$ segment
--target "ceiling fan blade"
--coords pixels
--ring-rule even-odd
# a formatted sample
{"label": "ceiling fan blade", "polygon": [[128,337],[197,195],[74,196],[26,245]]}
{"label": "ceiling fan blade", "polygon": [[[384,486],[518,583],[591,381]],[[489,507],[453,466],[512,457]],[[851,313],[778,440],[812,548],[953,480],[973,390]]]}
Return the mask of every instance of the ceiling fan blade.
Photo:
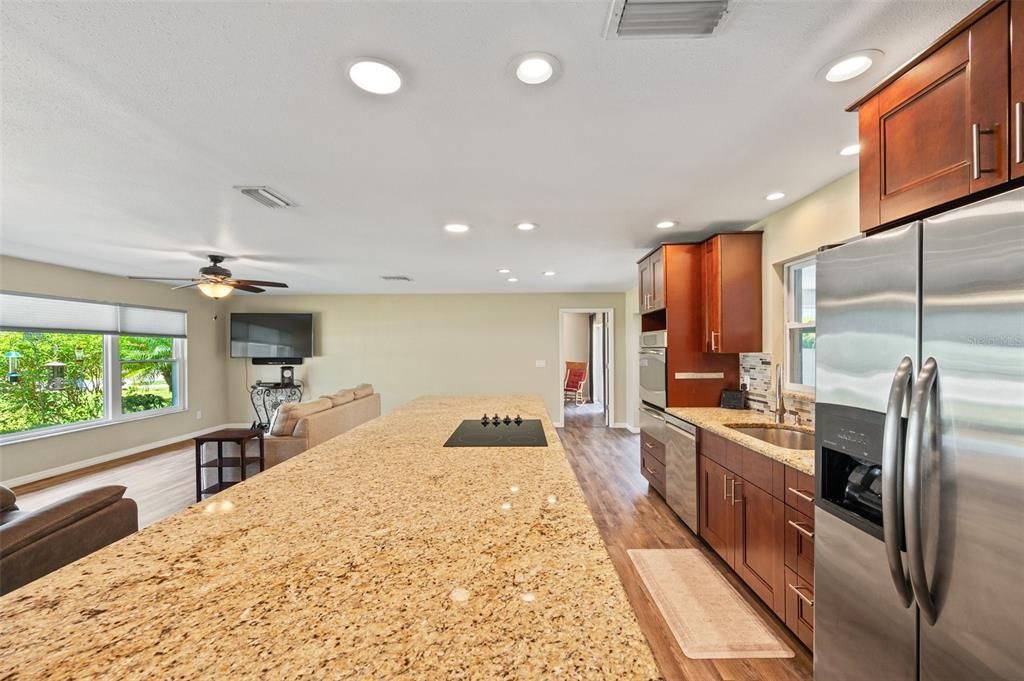
{"label": "ceiling fan blade", "polygon": [[171,281],[199,281],[199,280],[186,277],[163,277],[141,276],[134,276],[128,275],[126,278],[137,280]]}
{"label": "ceiling fan blade", "polygon": [[258,280],[240,279],[234,279],[233,282],[238,284],[271,287],[288,288],[287,284],[280,282]]}
{"label": "ceiling fan blade", "polygon": [[200,280],[195,280],[190,283],[178,286],[172,288],[172,290],[176,290],[183,289],[191,287],[196,286],[202,281]]}
{"label": "ceiling fan blade", "polygon": [[234,288],[234,289],[253,293],[261,293],[265,291],[265,289],[250,285],[246,284],[242,284],[238,282],[233,282],[228,284]]}

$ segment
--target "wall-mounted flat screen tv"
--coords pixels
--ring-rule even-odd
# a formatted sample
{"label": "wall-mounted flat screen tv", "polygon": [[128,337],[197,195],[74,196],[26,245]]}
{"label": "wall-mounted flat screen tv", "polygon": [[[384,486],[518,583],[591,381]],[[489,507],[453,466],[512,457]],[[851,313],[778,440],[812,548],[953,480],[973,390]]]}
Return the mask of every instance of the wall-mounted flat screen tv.
{"label": "wall-mounted flat screen tv", "polygon": [[230,317],[230,355],[234,358],[304,358],[313,356],[313,315],[309,313],[232,313]]}

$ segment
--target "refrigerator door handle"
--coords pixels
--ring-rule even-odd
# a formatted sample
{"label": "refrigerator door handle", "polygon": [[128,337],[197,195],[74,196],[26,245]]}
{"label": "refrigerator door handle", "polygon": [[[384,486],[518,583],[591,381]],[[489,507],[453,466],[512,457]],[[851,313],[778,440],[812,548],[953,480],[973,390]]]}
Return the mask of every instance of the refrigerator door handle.
{"label": "refrigerator door handle", "polygon": [[903,497],[905,450],[902,434],[902,415],[913,379],[913,360],[905,355],[896,369],[890,389],[884,425],[882,448],[882,510],[884,543],[892,580],[904,608],[909,607],[914,601],[912,587],[902,560],[902,548],[904,541],[904,502]]}
{"label": "refrigerator door handle", "polygon": [[924,364],[914,388],[909,412],[905,480],[905,513],[908,565],[915,598],[922,616],[931,625],[935,624],[938,613],[928,582],[925,568],[921,508],[922,503],[921,474],[926,421],[930,410],[933,424],[938,420],[937,408],[936,385],[938,369],[935,359],[930,357]]}

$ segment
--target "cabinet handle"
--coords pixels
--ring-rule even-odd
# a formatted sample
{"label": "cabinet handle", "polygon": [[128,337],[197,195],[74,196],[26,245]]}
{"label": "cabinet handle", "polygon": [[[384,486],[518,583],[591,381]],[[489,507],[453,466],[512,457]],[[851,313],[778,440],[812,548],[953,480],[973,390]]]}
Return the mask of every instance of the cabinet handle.
{"label": "cabinet handle", "polygon": [[994,134],[995,130],[992,128],[981,128],[979,124],[975,123],[971,127],[971,131],[972,147],[971,151],[972,155],[972,178],[976,180],[980,178],[982,173],[989,173],[996,171],[993,169],[981,169],[980,137],[982,134],[989,135]]}
{"label": "cabinet handle", "polygon": [[790,584],[787,586],[803,601],[809,606],[814,607],[814,599],[806,595],[803,591],[811,591],[806,587]]}
{"label": "cabinet handle", "polygon": [[731,492],[731,505],[734,506],[738,503],[742,503],[743,499],[737,499],[736,494],[736,485],[743,485],[742,481],[737,481],[736,479],[732,479]]}
{"label": "cabinet handle", "polygon": [[810,503],[812,503],[816,500],[812,494],[789,486],[788,491],[792,493],[801,499]]}
{"label": "cabinet handle", "polygon": [[711,331],[711,350],[712,352],[716,352],[716,345],[715,341],[716,335],[721,335],[717,332],[713,331]]}
{"label": "cabinet handle", "polygon": [[727,474],[723,474],[723,500],[729,500],[728,491],[727,492],[728,479],[729,479]]}
{"label": "cabinet handle", "polygon": [[645,442],[644,441],[643,446],[649,449],[653,448],[652,447],[651,443],[647,442]]}
{"label": "cabinet handle", "polygon": [[1024,102],[1019,101],[1015,103],[1015,161],[1019,164],[1024,163]]}
{"label": "cabinet handle", "polygon": [[809,538],[814,538],[814,532],[805,528],[805,523],[788,520],[788,524],[795,528],[795,529]]}

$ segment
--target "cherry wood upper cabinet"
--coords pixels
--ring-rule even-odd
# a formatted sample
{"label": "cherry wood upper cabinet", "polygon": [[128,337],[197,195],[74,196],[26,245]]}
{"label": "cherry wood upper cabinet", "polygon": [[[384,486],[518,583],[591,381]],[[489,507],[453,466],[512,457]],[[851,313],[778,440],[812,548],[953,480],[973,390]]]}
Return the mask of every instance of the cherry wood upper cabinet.
{"label": "cherry wood upper cabinet", "polygon": [[659,310],[665,308],[665,273],[663,248],[659,248],[638,263],[639,283],[639,294],[640,312],[644,313]]}
{"label": "cherry wood upper cabinet", "polygon": [[859,112],[860,160],[860,227],[863,232],[1009,181],[1010,125],[1009,86],[1010,10],[1007,3],[987,3],[953,34],[943,37],[940,42],[851,108]]}
{"label": "cherry wood upper cabinet", "polygon": [[704,243],[703,264],[704,333],[705,352],[726,353],[760,352],[762,347],[762,294],[761,252],[762,235],[758,231],[717,235]]}
{"label": "cherry wood upper cabinet", "polygon": [[1010,90],[1011,112],[1013,120],[1011,138],[1010,169],[1011,178],[1018,178],[1024,176],[1024,2],[1017,1],[1010,4]]}

